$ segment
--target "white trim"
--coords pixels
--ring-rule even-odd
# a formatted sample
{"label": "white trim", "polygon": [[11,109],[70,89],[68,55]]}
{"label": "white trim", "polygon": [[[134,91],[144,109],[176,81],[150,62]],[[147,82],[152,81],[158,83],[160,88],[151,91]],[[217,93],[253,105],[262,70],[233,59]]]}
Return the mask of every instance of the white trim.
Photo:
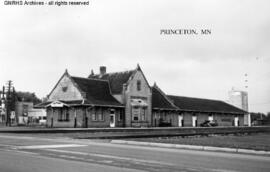
{"label": "white trim", "polygon": [[46,108],[50,106],[51,107],[64,107],[65,106],[69,107],[70,106],[60,101],[54,101],[52,102],[46,106],[45,105]]}

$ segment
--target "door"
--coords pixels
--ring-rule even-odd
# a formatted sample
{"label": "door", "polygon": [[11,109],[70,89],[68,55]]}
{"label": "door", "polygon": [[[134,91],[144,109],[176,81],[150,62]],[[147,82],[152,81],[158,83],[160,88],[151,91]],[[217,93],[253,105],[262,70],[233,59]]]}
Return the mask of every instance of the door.
{"label": "door", "polygon": [[86,108],[83,112],[83,126],[84,128],[88,128],[88,119],[87,114],[87,110]]}
{"label": "door", "polygon": [[178,126],[181,127],[183,126],[183,116],[182,115],[178,115]]}
{"label": "door", "polygon": [[213,116],[211,114],[208,118],[209,121],[213,121]]}
{"label": "door", "polygon": [[110,111],[110,127],[115,127],[115,121],[116,123],[115,116],[115,111],[116,110],[112,109]]}
{"label": "door", "polygon": [[115,127],[115,114],[110,114],[110,127]]}
{"label": "door", "polygon": [[234,126],[238,126],[239,122],[239,118],[237,117],[235,117],[234,122]]}
{"label": "door", "polygon": [[192,126],[195,127],[197,126],[197,116],[192,116]]}

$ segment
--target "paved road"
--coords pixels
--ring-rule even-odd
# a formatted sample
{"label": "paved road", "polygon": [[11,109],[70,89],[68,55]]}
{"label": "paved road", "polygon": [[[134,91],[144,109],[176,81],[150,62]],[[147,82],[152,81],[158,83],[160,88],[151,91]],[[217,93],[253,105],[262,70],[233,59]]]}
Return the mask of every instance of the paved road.
{"label": "paved road", "polygon": [[0,172],[34,172],[38,171],[42,172],[55,171],[59,172],[62,171],[66,172],[77,171],[160,171],[177,171],[196,172],[200,171],[215,172],[228,172],[243,171],[248,172],[261,171],[270,171],[270,157],[264,156],[250,155],[227,153],[175,149],[137,146],[113,144],[103,141],[76,140],[65,138],[36,137],[32,137],[20,135],[12,135],[0,134]]}

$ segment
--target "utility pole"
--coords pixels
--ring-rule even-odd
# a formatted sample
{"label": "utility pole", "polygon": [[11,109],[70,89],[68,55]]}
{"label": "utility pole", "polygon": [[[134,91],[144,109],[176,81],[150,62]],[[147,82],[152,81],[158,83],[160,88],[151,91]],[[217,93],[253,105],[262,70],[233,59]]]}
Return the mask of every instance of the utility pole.
{"label": "utility pole", "polygon": [[12,107],[11,101],[13,96],[11,96],[11,90],[13,86],[13,84],[11,80],[10,80],[8,81],[7,82],[7,86],[6,101],[6,115],[7,117],[6,122],[6,126],[11,126],[11,119],[10,119]]}
{"label": "utility pole", "polygon": [[3,123],[6,119],[4,118],[6,117],[5,112],[6,112],[5,107],[5,88],[3,85],[2,97],[0,94],[1,102],[1,110],[2,108],[1,113],[1,120]]}

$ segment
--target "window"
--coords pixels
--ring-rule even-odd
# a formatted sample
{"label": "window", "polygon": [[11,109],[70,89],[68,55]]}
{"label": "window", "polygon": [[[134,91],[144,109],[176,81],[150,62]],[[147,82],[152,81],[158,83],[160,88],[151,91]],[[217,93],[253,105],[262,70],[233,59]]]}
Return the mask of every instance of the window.
{"label": "window", "polygon": [[145,114],[141,114],[141,120],[144,121],[145,121]]}
{"label": "window", "polygon": [[168,121],[168,115],[165,111],[164,113],[164,119],[167,123]]}
{"label": "window", "polygon": [[133,114],[133,121],[138,121],[139,119],[138,114]]}
{"label": "window", "polygon": [[145,114],[146,108],[141,108],[141,112],[140,110],[141,114],[141,120],[143,121],[147,120],[145,118]]}
{"label": "window", "polygon": [[58,111],[57,109],[58,117],[58,121],[69,121],[69,113],[68,109],[59,109]]}
{"label": "window", "polygon": [[90,116],[92,117],[92,121],[97,121],[97,117],[95,113],[94,113]]}
{"label": "window", "polygon": [[69,121],[69,111],[67,110],[65,114],[65,120],[68,121]]}
{"label": "window", "polygon": [[27,104],[23,104],[23,116],[27,116],[28,114],[28,108],[29,108]]}
{"label": "window", "polygon": [[140,91],[141,89],[141,81],[139,80],[137,80],[137,91]]}
{"label": "window", "polygon": [[158,112],[156,115],[157,120],[158,119],[160,119],[160,114]]}
{"label": "window", "polygon": [[132,117],[133,121],[139,121],[140,109],[138,106],[133,106],[132,111]]}
{"label": "window", "polygon": [[62,121],[63,120],[62,113],[62,109],[60,110],[61,109],[57,110],[56,109],[56,113],[58,113],[58,121]]}
{"label": "window", "polygon": [[118,121],[122,121],[123,119],[123,111],[121,110],[120,109],[120,113],[118,117]]}
{"label": "window", "polygon": [[92,116],[91,114],[92,121],[104,121],[104,116],[103,109],[98,109],[100,108],[96,109],[95,108],[95,112],[94,110]]}
{"label": "window", "polygon": [[98,119],[99,121],[103,121],[104,120],[104,116],[101,110],[101,113],[98,114]]}

